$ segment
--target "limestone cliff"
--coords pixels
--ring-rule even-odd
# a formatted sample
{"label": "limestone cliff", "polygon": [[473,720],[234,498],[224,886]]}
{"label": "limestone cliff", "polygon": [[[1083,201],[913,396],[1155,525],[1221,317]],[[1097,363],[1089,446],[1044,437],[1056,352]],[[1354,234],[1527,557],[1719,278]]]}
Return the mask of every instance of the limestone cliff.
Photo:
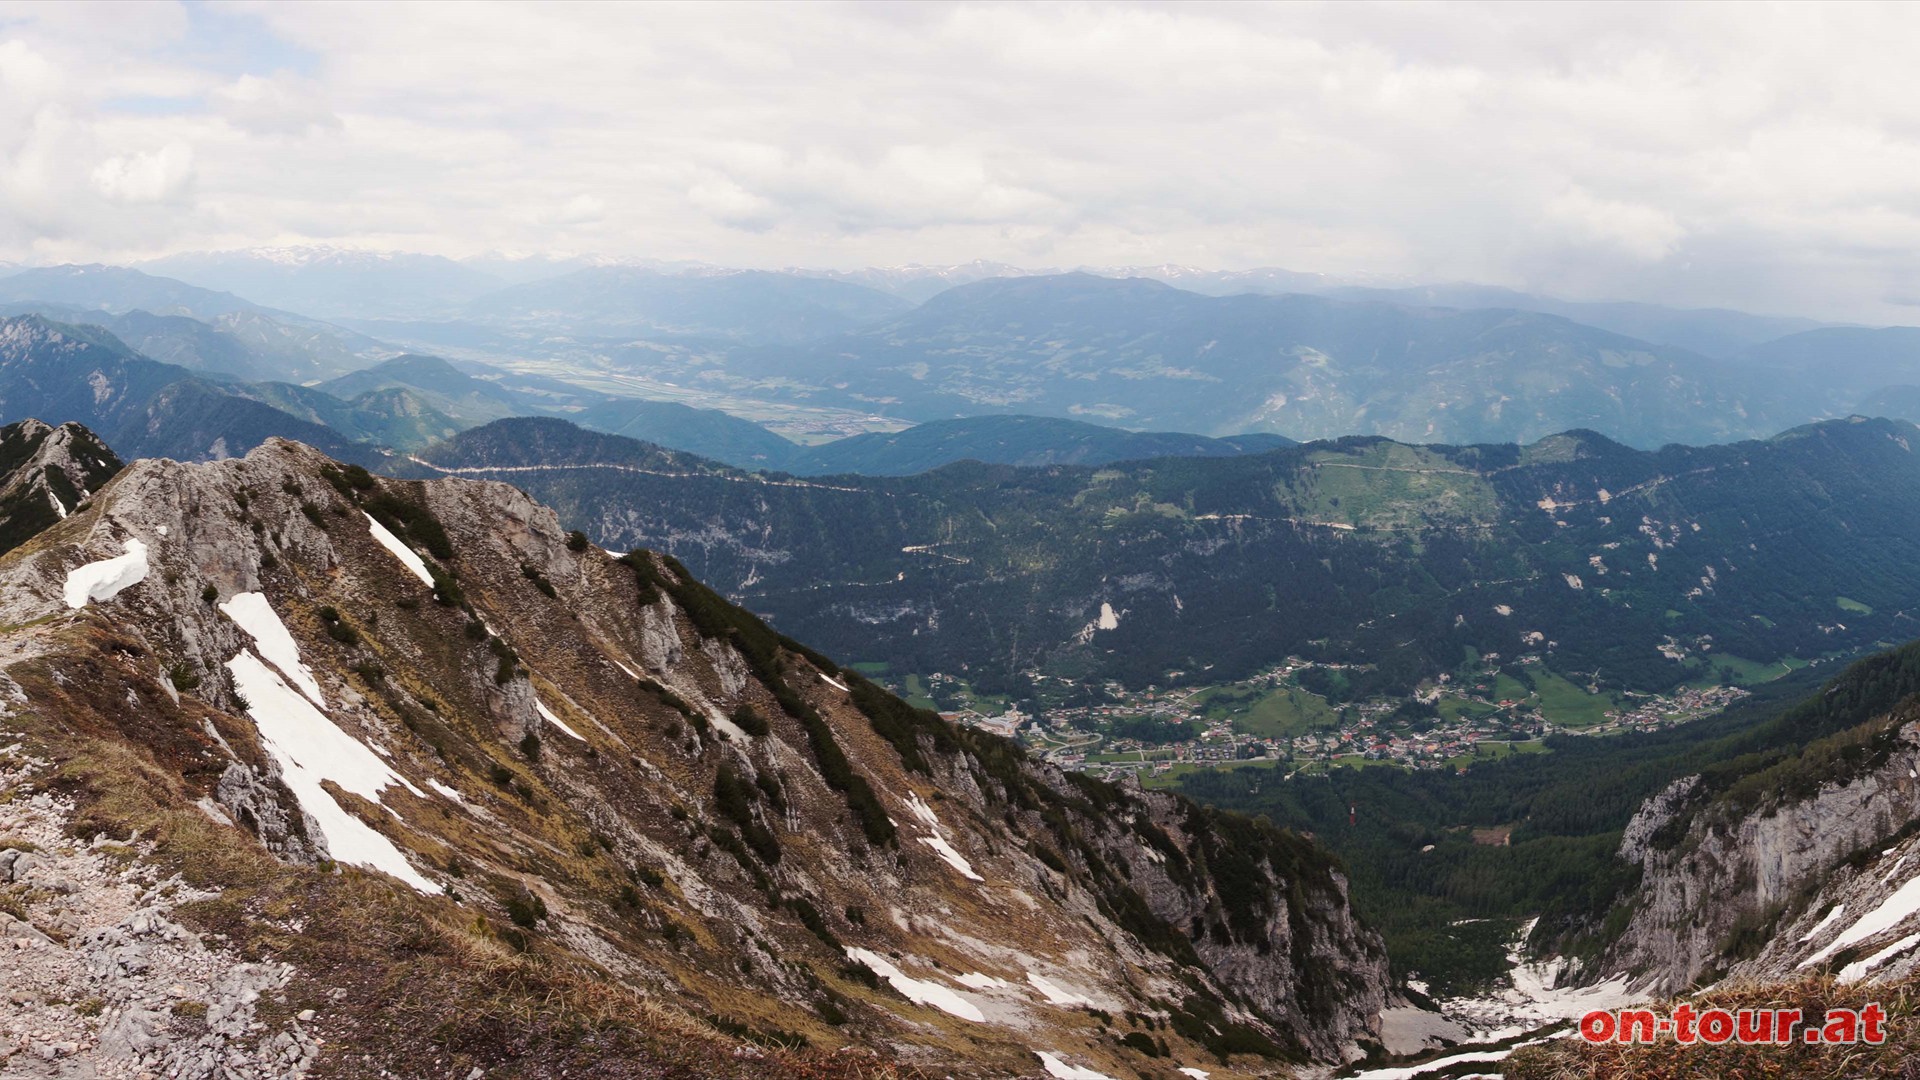
{"label": "limestone cliff", "polygon": [[1920,709],[1909,696],[1892,709],[1777,761],[1722,771],[1711,785],[1696,776],[1680,781],[1644,805],[1624,834],[1621,857],[1642,867],[1641,885],[1628,902],[1631,914],[1624,931],[1601,958],[1604,972],[1630,974],[1650,993],[1676,993],[1711,980],[1772,981],[1830,969],[1851,978],[1898,977],[1911,967],[1920,928],[1920,853],[1914,840],[1920,806]]}

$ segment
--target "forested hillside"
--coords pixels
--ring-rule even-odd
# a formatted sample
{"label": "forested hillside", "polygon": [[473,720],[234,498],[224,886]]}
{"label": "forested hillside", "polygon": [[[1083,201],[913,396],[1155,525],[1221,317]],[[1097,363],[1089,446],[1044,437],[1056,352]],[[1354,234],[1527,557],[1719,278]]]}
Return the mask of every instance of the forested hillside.
{"label": "forested hillside", "polygon": [[910,478],[805,480],[740,472],[552,421],[520,420],[468,431],[404,467],[505,479],[528,489],[608,548],[659,547],[780,625],[848,656],[908,671],[964,670],[978,683],[1006,685],[1031,669],[1115,677],[1131,684],[1228,678],[1294,655],[1347,665],[1345,696],[1407,691],[1473,655],[1529,656],[1582,686],[1651,689],[1760,664],[1833,657],[1910,636],[1920,598],[1920,427],[1883,420],[1834,421],[1734,446],[1635,451],[1588,432],[1557,436],[1529,446],[1416,447],[1368,437],[1232,458],[1150,460],[1101,468],[953,466]]}

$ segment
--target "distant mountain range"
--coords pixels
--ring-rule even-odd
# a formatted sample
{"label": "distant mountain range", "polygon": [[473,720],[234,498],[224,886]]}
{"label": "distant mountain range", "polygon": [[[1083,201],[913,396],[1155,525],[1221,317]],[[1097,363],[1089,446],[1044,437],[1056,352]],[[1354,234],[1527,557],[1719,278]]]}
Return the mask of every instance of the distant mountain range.
{"label": "distant mountain range", "polygon": [[76,420],[135,456],[164,456],[191,460],[239,455],[270,436],[296,437],[358,460],[370,456],[369,449],[322,423],[304,420],[246,394],[242,385],[142,357],[99,328],[54,323],[37,316],[0,319],[0,421],[48,415],[57,423]]}
{"label": "distant mountain range", "polygon": [[467,317],[483,324],[557,323],[577,332],[608,334],[650,333],[675,338],[708,338],[745,343],[792,343],[847,331],[908,309],[909,302],[866,287],[845,282],[758,271],[695,275],[665,273],[644,268],[607,267],[584,269],[555,278],[515,286],[474,299],[464,310]]}
{"label": "distant mountain range", "polygon": [[[1133,432],[1050,418],[990,417],[944,421],[890,435],[862,437],[814,447],[801,447],[745,419],[680,404],[608,397],[553,380],[507,373],[470,363],[460,368],[438,357],[403,355],[312,386],[232,378],[215,362],[240,346],[191,318],[134,313],[99,317],[99,323],[62,324],[36,316],[0,319],[0,417],[51,415],[96,427],[140,455],[196,459],[240,454],[270,435],[296,438],[363,461],[378,457],[376,446],[405,451],[505,417],[565,414],[587,426],[626,434],[747,468],[807,473],[869,472],[897,476],[968,458],[1009,464],[1096,463],[1151,456],[1236,454],[1268,449],[1287,440],[1265,435],[1219,440],[1187,435]],[[135,329],[159,327],[148,338],[200,345],[168,353],[195,361],[194,367],[148,359],[105,330],[103,324]]]}
{"label": "distant mountain range", "polygon": [[[893,423],[1022,416],[1219,438],[1257,431],[1305,439],[1372,433],[1414,443],[1530,442],[1553,432],[1585,427],[1641,448],[1733,441],[1859,410],[1909,412],[1898,388],[1920,385],[1920,330],[1826,327],[1804,320],[1631,304],[1572,303],[1477,286],[1406,286],[1267,270],[1219,273],[1171,265],[1128,269],[1137,277],[1030,273],[995,264],[821,272],[739,271],[683,264],[628,265],[588,259],[453,260],[303,248],[174,258],[148,265],[337,312],[350,328],[259,304],[238,294],[117,267],[41,267],[0,276],[0,310],[104,326],[142,356],[249,383],[292,383],[349,401],[371,394],[352,416],[293,389],[242,393],[361,440],[408,448],[504,415],[560,415],[744,465],[796,472],[909,472],[959,455],[1003,463],[1119,460],[1164,452],[1152,443],[1106,446],[1115,436],[1070,429],[931,429],[897,441],[795,451],[748,427],[618,399],[606,390],[643,392],[766,418],[807,414],[782,432],[869,430]],[[462,388],[463,402],[389,372],[382,387],[325,384],[407,353],[442,356],[491,386]],[[1175,441],[1209,454],[1233,447]]]}
{"label": "distant mountain range", "polygon": [[0,278],[0,315],[37,313],[68,322],[84,322],[102,326],[147,356],[203,371],[254,379],[311,380],[338,375],[394,354],[395,350],[354,331],[300,315],[261,306],[235,296],[124,268],[95,266],[66,266],[26,270]]}
{"label": "distant mountain range", "polygon": [[805,475],[858,474],[877,476],[909,476],[963,460],[1015,466],[1090,465],[1163,457],[1222,457],[1264,452],[1296,444],[1279,434],[1250,434],[1218,438],[1163,432],[1133,432],[1060,418],[1008,415],[929,421],[895,433],[870,433],[797,450],[784,470]]}
{"label": "distant mountain range", "polygon": [[1207,297],[1153,282],[1073,275],[988,280],[948,290],[901,317],[797,349],[742,350],[727,359],[728,372],[763,382],[765,393],[879,409],[914,420],[961,413],[1011,412],[1087,418],[1136,427],[1216,433],[1268,430],[1309,439],[1365,431],[1416,442],[1528,441],[1577,426],[1599,430],[1636,446],[1723,441],[1770,432],[1820,415],[1797,381],[1596,329],[1554,316],[1506,310],[1459,311],[1334,300],[1306,295]]}
{"label": "distant mountain range", "polygon": [[470,301],[507,283],[497,276],[439,256],[399,253],[374,253],[322,248],[282,248],[245,251],[180,254],[142,264],[147,271],[250,297],[260,303],[328,318],[413,317],[456,314]]}

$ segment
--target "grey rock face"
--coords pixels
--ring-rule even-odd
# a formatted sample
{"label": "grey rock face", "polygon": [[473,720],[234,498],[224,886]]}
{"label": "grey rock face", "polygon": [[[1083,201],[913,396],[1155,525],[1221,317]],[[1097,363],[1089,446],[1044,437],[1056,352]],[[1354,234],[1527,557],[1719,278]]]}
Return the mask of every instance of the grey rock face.
{"label": "grey rock face", "polygon": [[[263,775],[235,760],[223,773],[215,789],[215,800],[231,814],[234,820],[254,833],[268,850],[287,861],[311,863],[329,858],[322,833],[275,775]],[[276,773],[270,761],[265,773]]]}
{"label": "grey rock face", "polygon": [[1644,868],[1636,909],[1626,930],[1601,961],[1606,972],[1631,972],[1650,993],[1675,993],[1705,978],[1731,974],[1789,973],[1826,938],[1802,942],[1797,937],[1831,906],[1823,892],[1842,888],[1859,873],[1846,865],[1853,854],[1880,845],[1920,815],[1920,721],[1901,728],[1897,749],[1878,767],[1842,783],[1828,783],[1811,797],[1728,821],[1708,813],[1697,816],[1678,845],[1663,851],[1647,842],[1671,817],[1691,789],[1684,780],[1649,801],[1627,828],[1621,852]]}

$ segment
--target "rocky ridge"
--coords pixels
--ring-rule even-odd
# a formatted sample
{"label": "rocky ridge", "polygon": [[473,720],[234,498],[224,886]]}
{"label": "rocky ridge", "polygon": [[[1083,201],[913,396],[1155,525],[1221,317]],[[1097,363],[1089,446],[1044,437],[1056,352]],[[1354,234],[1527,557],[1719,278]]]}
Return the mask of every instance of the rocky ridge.
{"label": "rocky ridge", "polygon": [[121,467],[120,459],[84,426],[70,422],[55,428],[30,418],[0,428],[0,553],[9,549],[76,510]]}
{"label": "rocky ridge", "polygon": [[[68,792],[78,827],[146,844],[154,871],[207,894],[167,917],[253,963],[285,964],[288,1007],[339,1000],[317,1068],[355,1053],[403,1075],[450,1075],[502,1053],[528,1073],[636,1062],[698,1058],[704,1075],[728,1075],[750,1056],[762,1075],[844,1046],[957,1075],[1010,1075],[1052,1065],[1155,1076],[1197,1066],[1220,1076],[1282,1072],[1290,1061],[1339,1060],[1376,1039],[1386,979],[1379,939],[1353,921],[1339,868],[1300,837],[1164,795],[1108,786],[1027,761],[1015,745],[944,725],[727,604],[670,560],[640,552],[617,560],[560,529],[551,512],[502,483],[385,481],[275,439],[244,458],[206,465],[137,461],[79,511],[0,560],[0,665],[20,689],[13,736],[53,765],[23,790]],[[531,981],[548,987],[545,1009],[506,1007]],[[381,1007],[425,1013],[401,1030]]]}

